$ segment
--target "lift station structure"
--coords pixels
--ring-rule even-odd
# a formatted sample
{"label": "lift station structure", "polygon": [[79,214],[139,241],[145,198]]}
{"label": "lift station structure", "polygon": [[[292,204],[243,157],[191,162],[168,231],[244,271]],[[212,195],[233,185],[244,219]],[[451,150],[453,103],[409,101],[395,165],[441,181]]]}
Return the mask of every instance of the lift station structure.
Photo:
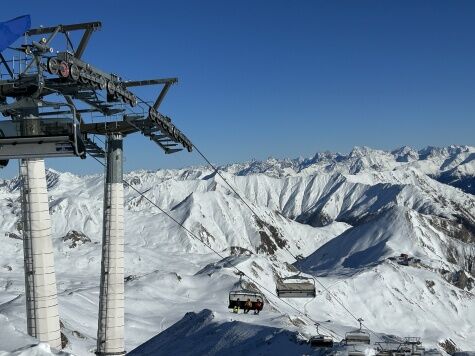
{"label": "lift station structure", "polygon": [[[123,137],[138,132],[149,138],[168,154],[185,149],[191,152],[193,147],[189,139],[172,123],[170,118],[160,113],[159,108],[170,86],[177,82],[176,78],[152,79],[133,81],[123,80],[120,76],[103,71],[84,61],[82,57],[93,32],[101,28],[100,21],[24,30],[24,45],[8,48],[13,54],[12,60],[0,54],[0,111],[5,118],[0,121],[0,166],[4,167],[13,159],[20,159],[22,227],[23,237],[27,330],[28,334],[61,350],[61,337],[50,218],[44,159],[55,157],[93,158],[104,162],[105,172],[102,250],[96,355],[125,355],[124,334],[124,198],[123,175]],[[130,88],[150,85],[160,86],[154,103],[143,102]],[[64,50],[56,51],[51,47],[61,39]],[[73,45],[74,33],[79,40],[77,47]]]}

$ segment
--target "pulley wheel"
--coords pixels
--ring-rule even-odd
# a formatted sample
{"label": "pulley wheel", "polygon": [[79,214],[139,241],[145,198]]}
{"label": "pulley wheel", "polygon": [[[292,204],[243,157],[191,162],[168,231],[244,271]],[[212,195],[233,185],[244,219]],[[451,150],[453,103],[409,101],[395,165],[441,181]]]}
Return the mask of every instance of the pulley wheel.
{"label": "pulley wheel", "polygon": [[59,65],[59,73],[61,77],[66,78],[69,76],[70,72],[69,64],[67,62],[63,61],[61,61]]}
{"label": "pulley wheel", "polygon": [[83,84],[88,84],[88,80],[87,76],[86,78],[87,74],[86,70],[82,69],[80,72],[80,74],[79,81]]}
{"label": "pulley wheel", "polygon": [[80,78],[80,72],[78,67],[74,64],[72,65],[71,66],[69,72],[70,72],[69,74],[70,78],[76,81]]}
{"label": "pulley wheel", "polygon": [[116,90],[115,85],[112,81],[108,81],[107,84],[107,90],[108,94],[113,95],[114,95]]}
{"label": "pulley wheel", "polygon": [[47,69],[50,74],[57,75],[59,71],[59,63],[57,59],[53,57],[52,57],[48,59],[47,64]]}
{"label": "pulley wheel", "polygon": [[135,107],[137,104],[137,100],[135,96],[132,96],[131,100],[130,98],[130,103],[131,107]]}
{"label": "pulley wheel", "polygon": [[91,83],[95,89],[99,88],[99,81],[100,77],[97,75],[96,74],[92,74],[90,79]]}
{"label": "pulley wheel", "polygon": [[101,77],[97,78],[99,79],[99,88],[102,90],[106,89],[106,85],[107,85],[105,78]]}
{"label": "pulley wheel", "polygon": [[115,86],[115,91],[118,97],[119,97],[121,101],[126,102],[126,96],[124,92],[123,88],[120,87],[120,85],[116,85],[118,86]]}

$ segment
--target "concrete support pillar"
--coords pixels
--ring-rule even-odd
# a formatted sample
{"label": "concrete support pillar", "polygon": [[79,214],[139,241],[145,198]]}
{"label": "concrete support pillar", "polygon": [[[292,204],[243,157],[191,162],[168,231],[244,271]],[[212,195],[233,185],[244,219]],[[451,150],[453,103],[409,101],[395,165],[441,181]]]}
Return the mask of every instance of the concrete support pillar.
{"label": "concrete support pillar", "polygon": [[105,180],[104,203],[103,230],[102,253],[100,290],[97,344],[96,355],[125,355],[124,334],[124,206],[123,175],[122,171],[123,165],[122,138],[121,134],[109,134],[107,138],[107,150]]}
{"label": "concrete support pillar", "polygon": [[29,159],[20,161],[20,176],[22,180],[21,198],[22,202],[23,241],[24,253],[25,285],[27,324],[27,333],[40,341],[48,343],[52,348],[61,349],[61,341],[56,282],[54,266],[54,258],[51,233],[51,221],[49,209],[44,160],[40,159]]}

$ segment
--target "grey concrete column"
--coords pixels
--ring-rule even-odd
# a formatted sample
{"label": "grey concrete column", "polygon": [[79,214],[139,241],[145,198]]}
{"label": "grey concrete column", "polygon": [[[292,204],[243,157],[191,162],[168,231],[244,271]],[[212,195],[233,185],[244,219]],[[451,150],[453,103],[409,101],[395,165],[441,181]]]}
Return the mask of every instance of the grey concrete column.
{"label": "grey concrete column", "polygon": [[24,258],[27,325],[28,334],[57,349],[61,349],[60,324],[58,310],[57,291],[54,264],[54,257],[51,233],[51,221],[49,210],[44,159],[29,159],[20,161],[20,177],[22,181],[21,190]]}
{"label": "grey concrete column", "polygon": [[99,310],[97,344],[96,355],[125,355],[124,334],[124,206],[123,175],[122,171],[123,167],[122,136],[118,134],[109,134],[107,138],[107,150],[105,180],[102,253]]}

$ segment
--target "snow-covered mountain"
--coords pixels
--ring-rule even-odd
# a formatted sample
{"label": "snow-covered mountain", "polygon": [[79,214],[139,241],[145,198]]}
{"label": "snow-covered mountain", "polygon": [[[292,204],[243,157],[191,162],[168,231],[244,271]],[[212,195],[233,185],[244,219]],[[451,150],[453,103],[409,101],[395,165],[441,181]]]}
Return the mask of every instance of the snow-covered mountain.
{"label": "snow-covered mountain", "polygon": [[[340,304],[345,305],[355,317],[363,317],[367,326],[377,335],[421,336],[427,346],[436,347],[447,340],[461,350],[475,349],[475,198],[474,194],[475,147],[452,146],[444,148],[428,148],[418,151],[405,147],[390,152],[357,147],[347,155],[325,152],[308,159],[254,161],[220,167],[222,174],[259,216],[255,216],[212,169],[199,167],[176,170],[138,171],[127,174],[126,180],[226,258],[219,258],[133,190],[126,187],[126,350],[132,350],[163,331],[141,348],[169,353],[177,346],[182,352],[209,333],[222,335],[218,346],[216,337],[205,336],[210,345],[209,354],[232,350],[252,354],[252,348],[236,347],[236,341],[258,343],[254,353],[273,354],[280,349],[291,350],[289,354],[312,353],[302,341],[315,333],[315,326],[291,306],[319,321],[338,339],[357,326],[353,317]],[[103,177],[99,175],[79,176],[49,170],[48,179],[61,317],[67,352],[88,356],[94,351],[99,286]],[[3,216],[0,226],[0,350],[12,351],[34,341],[24,334],[26,329],[21,231],[18,224],[20,211],[18,180],[0,181],[0,210]],[[234,264],[267,289],[255,285],[265,296],[268,305],[260,316],[228,313],[226,293],[239,285]],[[290,306],[268,292],[275,290],[277,278],[295,274],[298,267],[305,275],[317,277],[317,296],[313,299],[285,300]],[[302,256],[297,262],[293,256]]]}

